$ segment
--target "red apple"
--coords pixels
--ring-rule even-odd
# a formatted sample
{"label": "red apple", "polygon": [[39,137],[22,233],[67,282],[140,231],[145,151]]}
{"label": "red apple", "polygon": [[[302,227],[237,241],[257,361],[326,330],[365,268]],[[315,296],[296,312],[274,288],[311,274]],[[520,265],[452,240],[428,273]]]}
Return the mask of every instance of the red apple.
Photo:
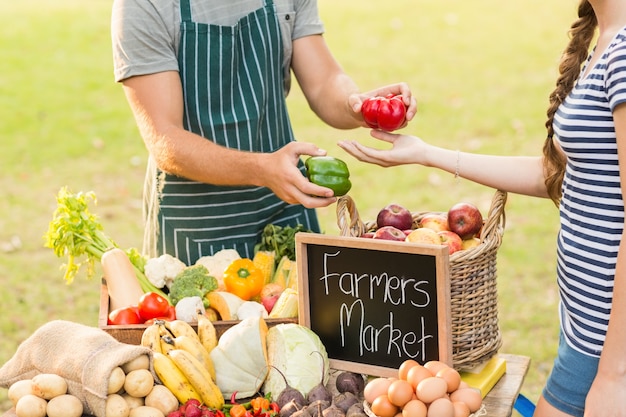
{"label": "red apple", "polygon": [[425,215],[421,218],[419,223],[421,227],[428,228],[433,230],[437,232],[449,230],[448,221],[447,216],[443,214],[436,214],[432,213],[434,214],[429,214]]}
{"label": "red apple", "polygon": [[407,238],[403,231],[395,227],[391,226],[384,226],[378,229],[377,229],[375,233],[373,238],[376,239],[388,240],[397,241],[403,241]]}
{"label": "red apple", "polygon": [[406,208],[398,204],[393,203],[384,207],[377,215],[377,226],[379,229],[385,226],[392,226],[400,230],[411,229],[413,221],[411,212]]}
{"label": "red apple", "polygon": [[433,230],[428,228],[419,228],[414,230],[406,237],[406,241],[409,242],[426,244],[437,245],[442,245],[441,240],[437,233]]}
{"label": "red apple", "polygon": [[452,206],[448,212],[448,223],[450,230],[456,233],[463,239],[468,239],[474,236],[479,232],[483,225],[483,220],[481,212],[477,207],[470,203],[461,202]]}
{"label": "red apple", "polygon": [[445,230],[438,233],[442,243],[448,246],[449,254],[452,254],[457,251],[462,250],[463,246],[463,241],[458,234],[454,232]]}
{"label": "red apple", "polygon": [[366,232],[359,236],[361,237],[364,238],[373,238],[375,234],[374,232]]}
{"label": "red apple", "polygon": [[264,306],[269,314],[280,296],[284,289],[283,289],[282,285],[275,283],[266,283],[263,287],[260,293],[260,300],[262,305]]}

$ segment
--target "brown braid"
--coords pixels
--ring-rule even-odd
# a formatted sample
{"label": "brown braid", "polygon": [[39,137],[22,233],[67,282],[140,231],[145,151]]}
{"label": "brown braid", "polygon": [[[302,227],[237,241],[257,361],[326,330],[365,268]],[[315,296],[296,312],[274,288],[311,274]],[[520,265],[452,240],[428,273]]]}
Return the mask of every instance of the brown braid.
{"label": "brown braid", "polygon": [[558,107],[573,88],[581,70],[581,66],[587,58],[591,42],[594,36],[597,25],[597,20],[593,9],[588,0],[581,0],[578,9],[578,18],[572,25],[569,32],[570,41],[565,50],[559,66],[559,74],[554,91],[549,96],[550,103],[547,113],[547,120],[545,125],[547,129],[547,137],[543,148],[545,173],[546,177],[545,182],[550,197],[558,207],[561,196],[561,189],[565,168],[565,158],[554,142],[553,120]]}

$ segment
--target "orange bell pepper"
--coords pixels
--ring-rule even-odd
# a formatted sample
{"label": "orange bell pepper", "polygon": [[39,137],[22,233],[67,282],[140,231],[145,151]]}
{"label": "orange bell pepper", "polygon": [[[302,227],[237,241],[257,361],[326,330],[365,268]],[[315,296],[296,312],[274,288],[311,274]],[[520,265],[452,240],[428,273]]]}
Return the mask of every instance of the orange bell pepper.
{"label": "orange bell pepper", "polygon": [[265,278],[262,271],[256,267],[251,259],[243,258],[234,261],[228,266],[224,272],[223,277],[224,283],[227,291],[236,295],[246,301],[250,300],[259,294],[265,283]]}
{"label": "orange bell pepper", "polygon": [[238,404],[234,404],[230,409],[229,413],[230,417],[244,417],[247,411],[247,410],[244,405]]}
{"label": "orange bell pepper", "polygon": [[253,411],[253,415],[258,416],[262,413],[268,411],[270,406],[270,402],[267,398],[259,396],[251,400],[250,403]]}

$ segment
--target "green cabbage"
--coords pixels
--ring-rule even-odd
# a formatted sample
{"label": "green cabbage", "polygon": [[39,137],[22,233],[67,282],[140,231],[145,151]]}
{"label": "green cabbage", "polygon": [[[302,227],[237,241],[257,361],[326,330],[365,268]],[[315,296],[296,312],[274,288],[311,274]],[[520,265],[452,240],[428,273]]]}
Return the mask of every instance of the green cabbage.
{"label": "green cabbage", "polygon": [[275,400],[285,387],[284,379],[276,369],[284,374],[290,387],[297,389],[305,396],[312,389],[322,381],[327,384],[329,376],[329,364],[327,352],[318,335],[308,328],[294,323],[283,323],[270,328],[267,335],[268,364],[276,368],[271,368],[263,387],[264,393],[271,394]]}

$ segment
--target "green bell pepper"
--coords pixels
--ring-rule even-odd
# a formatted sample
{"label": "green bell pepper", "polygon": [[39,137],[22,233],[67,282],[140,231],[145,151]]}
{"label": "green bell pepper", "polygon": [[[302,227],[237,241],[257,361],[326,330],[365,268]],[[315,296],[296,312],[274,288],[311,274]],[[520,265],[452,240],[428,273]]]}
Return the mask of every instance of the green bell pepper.
{"label": "green bell pepper", "polygon": [[352,185],[349,179],[349,171],[345,162],[336,158],[328,156],[312,156],[306,160],[305,165],[307,172],[307,176],[310,181],[318,185],[332,189],[335,196],[343,196],[350,190]]}

